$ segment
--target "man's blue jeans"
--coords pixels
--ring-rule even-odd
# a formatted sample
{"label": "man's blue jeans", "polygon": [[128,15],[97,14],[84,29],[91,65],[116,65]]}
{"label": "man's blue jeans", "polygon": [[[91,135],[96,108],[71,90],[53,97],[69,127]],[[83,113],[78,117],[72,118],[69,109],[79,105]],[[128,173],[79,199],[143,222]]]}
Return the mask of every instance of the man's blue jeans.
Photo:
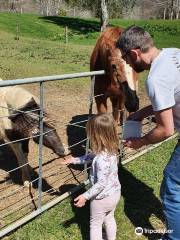
{"label": "man's blue jeans", "polygon": [[[167,233],[163,236],[162,240],[180,240],[180,178],[178,182],[178,176],[172,177],[174,176],[172,176],[166,172],[164,174],[164,178],[162,183],[160,193],[162,201],[163,206],[163,210],[166,220],[167,229]],[[180,146],[177,146],[174,151],[172,155],[170,160],[171,162],[175,161],[177,163],[178,161],[180,165]],[[180,176],[180,172],[177,174]]]}

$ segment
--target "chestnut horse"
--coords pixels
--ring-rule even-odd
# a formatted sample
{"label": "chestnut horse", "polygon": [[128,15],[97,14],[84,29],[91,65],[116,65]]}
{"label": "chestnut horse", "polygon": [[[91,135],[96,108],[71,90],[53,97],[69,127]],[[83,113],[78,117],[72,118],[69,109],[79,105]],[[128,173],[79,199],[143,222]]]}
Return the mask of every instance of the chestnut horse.
{"label": "chestnut horse", "polygon": [[90,63],[90,70],[93,71],[101,70],[105,70],[105,75],[95,76],[95,82],[94,91],[97,108],[98,113],[102,113],[107,112],[107,98],[110,98],[112,105],[113,115],[115,120],[122,123],[123,111],[124,105],[129,113],[137,111],[139,107],[139,100],[136,93],[137,87],[137,73],[121,58],[121,54],[120,50],[116,47],[116,43],[122,33],[123,29],[118,27],[109,27],[103,32],[97,41],[96,45],[92,53]]}

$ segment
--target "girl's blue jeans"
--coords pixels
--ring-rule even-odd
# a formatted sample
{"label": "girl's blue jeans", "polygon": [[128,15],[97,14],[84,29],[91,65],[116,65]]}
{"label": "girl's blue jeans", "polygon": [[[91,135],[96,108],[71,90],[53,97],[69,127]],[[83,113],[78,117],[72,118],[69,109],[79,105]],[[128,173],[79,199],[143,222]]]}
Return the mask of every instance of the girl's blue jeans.
{"label": "girl's blue jeans", "polygon": [[[163,236],[162,240],[180,240],[180,172],[178,171],[177,171],[180,165],[180,146],[178,145],[177,145],[165,170],[164,175],[160,191],[163,207],[163,211],[165,216],[166,221],[167,233]],[[175,169],[176,167],[176,171],[169,171],[173,169],[174,168]]]}

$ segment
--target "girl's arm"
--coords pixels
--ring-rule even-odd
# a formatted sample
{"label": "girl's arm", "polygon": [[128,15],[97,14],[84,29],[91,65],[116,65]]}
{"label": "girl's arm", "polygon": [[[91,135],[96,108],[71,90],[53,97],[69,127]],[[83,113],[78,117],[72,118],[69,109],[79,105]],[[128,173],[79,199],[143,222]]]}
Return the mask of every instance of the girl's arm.
{"label": "girl's arm", "polygon": [[110,163],[109,159],[105,158],[104,160],[102,157],[99,157],[96,162],[96,166],[95,166],[97,177],[97,181],[89,190],[82,194],[85,198],[86,199],[88,200],[97,195],[104,189],[107,183],[107,180],[109,176],[110,170]]}
{"label": "girl's arm", "polygon": [[78,157],[74,158],[76,157],[72,157],[68,158],[62,162],[60,163],[65,164],[82,164],[87,163],[87,164],[92,162],[92,161],[95,156],[93,153],[89,153],[89,154]]}

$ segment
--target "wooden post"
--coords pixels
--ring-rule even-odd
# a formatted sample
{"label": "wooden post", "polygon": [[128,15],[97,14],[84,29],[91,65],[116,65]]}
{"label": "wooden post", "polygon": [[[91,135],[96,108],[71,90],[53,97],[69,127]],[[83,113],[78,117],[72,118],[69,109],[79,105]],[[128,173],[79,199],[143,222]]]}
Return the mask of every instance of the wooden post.
{"label": "wooden post", "polygon": [[16,35],[15,40],[19,40],[19,24],[17,22],[16,27]]}
{"label": "wooden post", "polygon": [[68,27],[66,25],[65,30],[65,43],[68,43]]}

